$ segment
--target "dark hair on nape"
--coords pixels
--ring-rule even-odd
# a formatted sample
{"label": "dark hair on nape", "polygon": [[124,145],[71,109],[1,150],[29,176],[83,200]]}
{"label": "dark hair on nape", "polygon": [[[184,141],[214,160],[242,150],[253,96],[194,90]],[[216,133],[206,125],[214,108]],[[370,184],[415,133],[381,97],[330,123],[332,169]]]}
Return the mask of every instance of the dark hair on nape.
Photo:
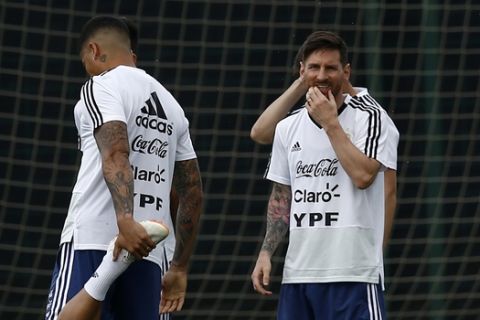
{"label": "dark hair on nape", "polygon": [[318,50],[326,49],[331,50],[338,50],[340,54],[340,62],[345,66],[348,62],[348,50],[347,46],[345,42],[340,36],[335,33],[328,31],[315,31],[307,37],[307,38],[299,49],[295,57],[294,64],[292,70],[294,75],[298,75],[300,62],[304,61],[313,53]]}
{"label": "dark hair on nape", "polygon": [[80,35],[79,42],[79,50],[81,50],[87,41],[92,37],[99,31],[103,29],[111,29],[115,30],[121,34],[125,35],[126,39],[130,39],[130,32],[129,28],[126,23],[119,18],[111,16],[96,16],[87,21],[83,27]]}
{"label": "dark hair on nape", "polygon": [[138,40],[138,29],[134,22],[125,17],[120,17],[120,20],[124,22],[126,25],[129,31],[129,36],[131,45],[131,49],[133,53],[137,54]]}

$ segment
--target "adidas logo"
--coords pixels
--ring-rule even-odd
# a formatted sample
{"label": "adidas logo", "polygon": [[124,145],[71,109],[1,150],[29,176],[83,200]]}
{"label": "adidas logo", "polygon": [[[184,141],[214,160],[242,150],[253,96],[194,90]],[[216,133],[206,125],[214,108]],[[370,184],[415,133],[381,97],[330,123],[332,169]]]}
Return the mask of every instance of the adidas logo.
{"label": "adidas logo", "polygon": [[300,151],[301,149],[301,147],[298,141],[292,146],[291,152]]}
{"label": "adidas logo", "polygon": [[156,93],[157,92],[153,92],[152,91],[151,96],[148,100],[145,101],[145,105],[140,109],[143,114],[150,115],[148,116],[153,115],[163,119],[167,120],[167,117],[164,110],[162,105]]}
{"label": "adidas logo", "polygon": [[92,276],[92,278],[98,278],[99,276],[97,272],[94,272]]}
{"label": "adidas logo", "polygon": [[[137,126],[143,127],[147,129],[155,129],[162,133],[166,133],[169,135],[171,135],[173,131],[173,123],[166,123],[167,117],[158,97],[156,92],[152,92],[150,98],[145,101],[145,105],[140,109],[142,114],[137,116],[135,120]],[[155,117],[149,117],[151,116],[157,116]]]}

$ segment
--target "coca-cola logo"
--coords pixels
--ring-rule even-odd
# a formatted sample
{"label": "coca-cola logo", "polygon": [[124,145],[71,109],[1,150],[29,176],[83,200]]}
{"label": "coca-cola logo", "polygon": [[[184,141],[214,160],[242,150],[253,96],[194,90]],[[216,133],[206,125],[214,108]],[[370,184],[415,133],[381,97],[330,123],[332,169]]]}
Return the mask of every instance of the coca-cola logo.
{"label": "coca-cola logo", "polygon": [[316,163],[308,164],[304,164],[301,160],[297,162],[296,167],[296,178],[303,177],[309,177],[330,176],[334,176],[337,174],[338,164],[338,159],[322,159]]}
{"label": "coca-cola logo", "polygon": [[168,141],[163,141],[157,138],[150,140],[143,139],[143,135],[138,135],[133,141],[131,147],[132,151],[144,154],[150,154],[155,155],[161,158],[165,158],[167,154],[168,146]]}

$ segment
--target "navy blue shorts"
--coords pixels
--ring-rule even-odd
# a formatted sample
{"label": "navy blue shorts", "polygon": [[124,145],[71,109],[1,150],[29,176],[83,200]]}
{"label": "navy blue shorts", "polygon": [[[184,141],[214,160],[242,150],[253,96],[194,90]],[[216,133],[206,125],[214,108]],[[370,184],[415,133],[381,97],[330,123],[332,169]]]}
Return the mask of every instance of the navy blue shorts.
{"label": "navy blue shorts", "polygon": [[277,315],[277,319],[282,320],[349,320],[353,319],[358,320],[386,320],[383,294],[381,285],[355,282],[339,282],[333,283],[282,284],[280,294]]}
{"label": "navy blue shorts", "polygon": [[71,274],[74,253],[73,252],[73,244],[70,242],[60,244],[53,272],[47,303],[45,316],[45,320],[56,320],[60,311],[66,303],[68,289],[70,284],[68,280]]}
{"label": "navy blue shorts", "polygon": [[[162,270],[157,264],[146,260],[142,260],[132,263],[126,271],[122,274],[119,277],[110,288],[102,305],[102,320],[158,320],[161,285]],[[75,250],[72,269],[69,290],[68,288],[67,300],[69,300],[82,289],[84,285],[100,264],[106,252],[99,250]],[[159,319],[169,319],[168,315],[164,315]]]}

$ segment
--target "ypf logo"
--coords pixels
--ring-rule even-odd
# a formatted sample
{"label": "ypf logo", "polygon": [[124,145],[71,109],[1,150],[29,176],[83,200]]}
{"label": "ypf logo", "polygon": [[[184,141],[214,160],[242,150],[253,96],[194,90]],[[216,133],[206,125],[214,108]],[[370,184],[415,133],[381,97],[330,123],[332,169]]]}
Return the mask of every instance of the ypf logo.
{"label": "ypf logo", "polygon": [[136,117],[136,125],[149,129],[153,129],[158,131],[162,133],[166,133],[171,136],[173,129],[173,125],[161,120],[168,120],[162,105],[160,101],[156,92],[152,92],[150,98],[145,101],[145,105],[140,110],[142,114]]}

